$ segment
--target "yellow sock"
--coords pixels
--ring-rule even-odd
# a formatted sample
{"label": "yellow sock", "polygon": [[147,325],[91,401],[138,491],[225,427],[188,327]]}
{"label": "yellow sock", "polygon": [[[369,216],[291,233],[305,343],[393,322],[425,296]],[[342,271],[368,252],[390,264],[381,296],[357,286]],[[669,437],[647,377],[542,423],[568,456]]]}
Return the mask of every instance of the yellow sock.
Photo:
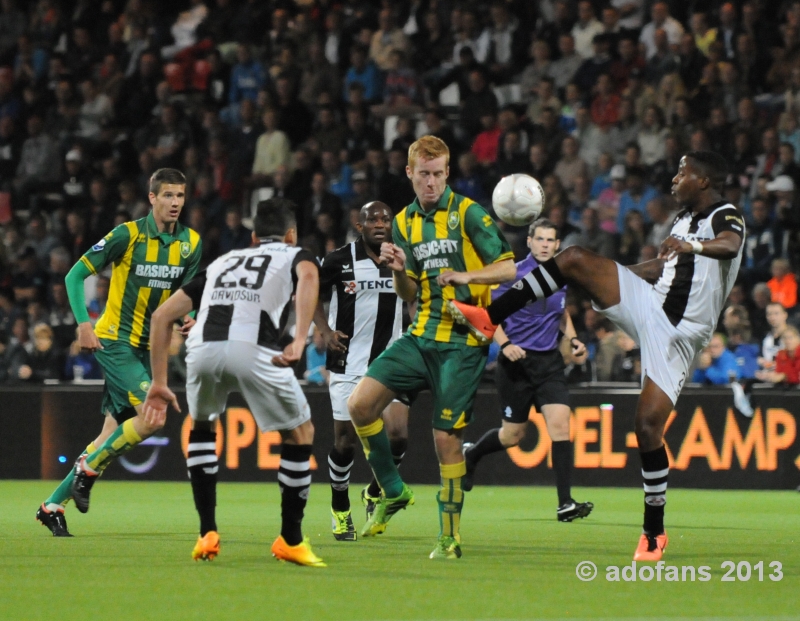
{"label": "yellow sock", "polygon": [[464,494],[461,484],[462,478],[466,473],[466,463],[463,461],[456,464],[440,464],[441,487],[436,499],[439,506],[440,528],[440,536],[452,536],[460,543],[460,520],[464,499]]}

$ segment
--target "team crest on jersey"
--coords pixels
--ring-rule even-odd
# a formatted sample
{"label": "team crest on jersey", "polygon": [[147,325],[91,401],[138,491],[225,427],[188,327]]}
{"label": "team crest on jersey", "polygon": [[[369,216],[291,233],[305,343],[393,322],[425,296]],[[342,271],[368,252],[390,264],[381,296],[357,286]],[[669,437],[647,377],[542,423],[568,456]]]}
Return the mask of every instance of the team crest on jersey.
{"label": "team crest on jersey", "polygon": [[448,227],[452,230],[456,230],[460,223],[460,216],[458,212],[454,211],[449,213],[448,220]]}
{"label": "team crest on jersey", "polygon": [[182,242],[180,246],[180,252],[181,256],[185,259],[189,256],[191,252],[191,248],[190,243],[186,242]]}

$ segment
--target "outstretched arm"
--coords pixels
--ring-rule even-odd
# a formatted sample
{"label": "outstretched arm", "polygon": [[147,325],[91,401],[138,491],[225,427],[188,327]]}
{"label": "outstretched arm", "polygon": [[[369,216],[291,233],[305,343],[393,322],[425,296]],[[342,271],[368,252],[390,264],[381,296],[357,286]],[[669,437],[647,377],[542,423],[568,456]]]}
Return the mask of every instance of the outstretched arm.
{"label": "outstretched arm", "polygon": [[[659,258],[669,260],[679,254],[688,254],[695,253],[710,258],[721,260],[730,260],[736,257],[743,240],[742,236],[732,231],[722,231],[712,240],[701,242],[689,242],[680,240],[672,236],[668,237],[662,244],[660,249]],[[699,244],[697,253],[693,244]]]}

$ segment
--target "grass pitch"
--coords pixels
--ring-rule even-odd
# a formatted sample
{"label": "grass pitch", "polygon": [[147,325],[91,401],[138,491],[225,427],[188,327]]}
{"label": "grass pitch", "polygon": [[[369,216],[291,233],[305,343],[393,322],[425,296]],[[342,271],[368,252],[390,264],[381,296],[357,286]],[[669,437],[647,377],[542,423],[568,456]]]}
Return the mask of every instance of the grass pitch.
{"label": "grass pitch", "polygon": [[[642,505],[640,489],[575,489],[576,498],[595,502],[595,512],[585,520],[563,525],[555,520],[555,491],[550,488],[478,487],[467,495],[462,528],[464,557],[458,561],[436,562],[427,558],[439,529],[433,487],[414,486],[418,504],[394,516],[385,535],[352,543],[334,542],[329,530],[329,487],[314,485],[303,528],[318,554],[328,562],[328,569],[303,568],[273,561],[269,547],[279,531],[279,492],[276,484],[219,484],[218,519],[223,545],[220,557],[208,564],[190,561],[197,525],[189,484],[100,482],[93,491],[91,512],[82,516],[71,506],[67,513],[72,539],[56,539],[34,520],[35,509],[53,486],[53,482],[0,482],[0,618],[4,621],[102,619],[113,620],[238,620],[337,621],[679,618],[800,619],[800,539],[797,492],[738,492],[669,490],[667,520],[670,542],[664,559],[667,565],[709,567],[710,581],[651,581],[606,581],[606,566],[629,566],[640,530]],[[753,568],[747,581],[738,580],[747,574],[745,563],[730,572],[733,582],[722,581],[725,561],[763,563],[763,581]],[[598,568],[598,577],[585,583],[576,577],[576,565],[591,560]],[[351,490],[357,528],[364,522],[356,485]],[[771,581],[771,561],[782,563],[782,580]]]}

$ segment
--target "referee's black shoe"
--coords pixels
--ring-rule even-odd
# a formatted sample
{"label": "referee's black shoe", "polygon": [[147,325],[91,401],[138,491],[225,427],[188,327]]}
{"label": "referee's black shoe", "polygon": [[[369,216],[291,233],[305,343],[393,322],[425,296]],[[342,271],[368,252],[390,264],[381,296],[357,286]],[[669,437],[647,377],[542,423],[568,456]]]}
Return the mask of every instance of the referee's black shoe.
{"label": "referee's black shoe", "polygon": [[594,507],[593,503],[589,502],[578,503],[571,499],[570,501],[559,506],[557,510],[557,519],[561,522],[570,522],[579,518],[585,518],[590,514]]}
{"label": "referee's black shoe", "polygon": [[478,463],[470,459],[469,454],[469,449],[475,445],[467,442],[463,444],[463,452],[465,460],[466,472],[462,479],[461,485],[463,491],[471,491],[474,484],[474,474]]}

